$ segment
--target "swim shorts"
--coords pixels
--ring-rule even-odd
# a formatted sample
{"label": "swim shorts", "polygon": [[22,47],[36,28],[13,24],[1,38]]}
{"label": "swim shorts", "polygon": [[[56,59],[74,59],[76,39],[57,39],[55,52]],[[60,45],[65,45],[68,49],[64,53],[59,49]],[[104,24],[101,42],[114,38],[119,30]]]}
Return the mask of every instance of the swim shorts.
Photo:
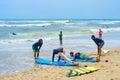
{"label": "swim shorts", "polygon": [[100,43],[97,44],[99,44],[98,47],[102,48],[104,44],[104,42]]}
{"label": "swim shorts", "polygon": [[39,50],[37,48],[33,47],[32,48],[34,53],[38,54],[39,52]]}

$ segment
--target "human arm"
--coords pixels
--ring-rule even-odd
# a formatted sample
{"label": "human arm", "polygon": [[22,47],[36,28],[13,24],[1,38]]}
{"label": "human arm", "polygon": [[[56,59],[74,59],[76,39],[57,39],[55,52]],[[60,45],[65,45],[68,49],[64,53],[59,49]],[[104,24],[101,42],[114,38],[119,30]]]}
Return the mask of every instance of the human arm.
{"label": "human arm", "polygon": [[39,51],[40,49],[41,48],[43,43],[40,43],[38,49]]}
{"label": "human arm", "polygon": [[61,56],[58,57],[58,63],[61,59]]}
{"label": "human arm", "polygon": [[55,54],[53,50],[52,59],[52,64],[54,61]]}
{"label": "human arm", "polygon": [[73,61],[75,61],[76,57],[75,59],[75,55],[73,55]]}

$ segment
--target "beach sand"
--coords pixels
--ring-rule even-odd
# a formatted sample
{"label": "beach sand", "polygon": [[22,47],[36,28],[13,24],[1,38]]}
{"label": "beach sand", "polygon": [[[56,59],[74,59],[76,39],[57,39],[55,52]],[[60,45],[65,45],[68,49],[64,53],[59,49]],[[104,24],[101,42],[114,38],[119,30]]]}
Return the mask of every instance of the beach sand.
{"label": "beach sand", "polygon": [[[63,67],[55,66],[45,67],[41,67],[31,70],[22,71],[17,73],[11,74],[13,75],[0,76],[0,80],[120,80],[120,76],[119,78],[120,72],[120,48],[109,48],[110,51],[109,52],[105,54],[104,52],[101,57],[101,61],[100,62],[90,63],[79,63],[82,65],[86,65],[94,67],[98,67],[101,69],[99,70],[91,73],[85,74],[80,76],[68,77],[65,76],[67,71],[71,68],[71,69],[75,69],[80,68],[75,66],[69,67]],[[96,50],[95,52],[91,52],[91,54],[96,53]],[[108,62],[105,62],[105,60],[108,60]]]}

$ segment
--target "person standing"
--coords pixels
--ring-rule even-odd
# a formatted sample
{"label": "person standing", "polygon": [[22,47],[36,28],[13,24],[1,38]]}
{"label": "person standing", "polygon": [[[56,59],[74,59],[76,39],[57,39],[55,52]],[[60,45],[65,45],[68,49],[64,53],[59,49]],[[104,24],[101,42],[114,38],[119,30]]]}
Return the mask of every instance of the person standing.
{"label": "person standing", "polygon": [[35,59],[39,58],[40,49],[43,44],[43,40],[41,39],[39,39],[39,41],[33,44],[32,47],[34,53],[34,57]]}
{"label": "person standing", "polygon": [[102,36],[103,32],[100,28],[99,30],[99,35],[98,33],[99,37],[100,38],[102,39]]}
{"label": "person standing", "polygon": [[98,58],[100,61],[101,51],[102,46],[103,48],[104,42],[102,39],[98,38],[97,38],[93,35],[91,35],[91,39],[95,42],[98,48],[98,56],[99,56]]}
{"label": "person standing", "polygon": [[59,35],[60,45],[62,45],[62,39],[63,35],[61,30]]}

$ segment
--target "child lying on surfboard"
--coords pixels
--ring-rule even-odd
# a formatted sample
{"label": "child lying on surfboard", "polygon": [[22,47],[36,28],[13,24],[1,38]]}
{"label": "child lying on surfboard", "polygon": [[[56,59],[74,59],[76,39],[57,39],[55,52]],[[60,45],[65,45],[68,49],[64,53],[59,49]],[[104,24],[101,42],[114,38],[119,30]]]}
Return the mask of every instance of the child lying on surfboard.
{"label": "child lying on surfboard", "polygon": [[88,56],[85,54],[78,52],[74,54],[74,52],[70,52],[70,56],[73,57],[73,61],[75,61],[75,59],[78,59],[89,60],[93,58],[97,59],[95,60],[98,61],[99,61],[98,55],[94,55]]}

